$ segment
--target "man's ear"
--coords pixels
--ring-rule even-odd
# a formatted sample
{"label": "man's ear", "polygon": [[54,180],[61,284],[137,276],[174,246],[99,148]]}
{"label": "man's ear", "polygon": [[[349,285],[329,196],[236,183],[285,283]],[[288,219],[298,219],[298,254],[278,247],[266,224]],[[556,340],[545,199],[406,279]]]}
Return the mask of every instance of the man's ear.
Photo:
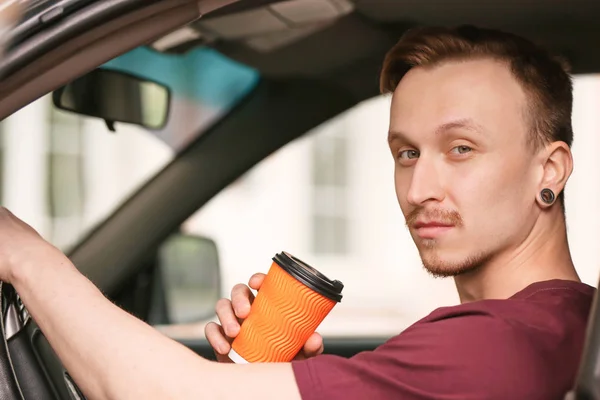
{"label": "man's ear", "polygon": [[544,189],[550,189],[558,196],[563,190],[573,170],[573,160],[571,151],[568,145],[564,142],[560,141],[549,143],[541,153],[542,158],[543,174],[537,192],[539,201],[539,193]]}

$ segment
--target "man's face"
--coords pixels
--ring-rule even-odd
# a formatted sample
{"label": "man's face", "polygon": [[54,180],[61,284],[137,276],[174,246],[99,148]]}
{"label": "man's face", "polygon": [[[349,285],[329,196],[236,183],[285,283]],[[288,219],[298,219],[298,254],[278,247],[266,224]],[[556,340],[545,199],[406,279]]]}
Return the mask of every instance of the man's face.
{"label": "man's face", "polygon": [[448,62],[432,67],[414,68],[406,74],[393,94],[390,124],[390,148],[395,159],[395,184],[397,196],[411,234],[417,246],[425,267],[435,276],[452,276],[473,270],[505,251],[517,248],[523,242],[535,221],[537,186],[541,171],[535,164],[532,147],[527,143],[530,133],[525,114],[527,100],[523,89],[511,74],[506,64],[487,59],[460,62]]}

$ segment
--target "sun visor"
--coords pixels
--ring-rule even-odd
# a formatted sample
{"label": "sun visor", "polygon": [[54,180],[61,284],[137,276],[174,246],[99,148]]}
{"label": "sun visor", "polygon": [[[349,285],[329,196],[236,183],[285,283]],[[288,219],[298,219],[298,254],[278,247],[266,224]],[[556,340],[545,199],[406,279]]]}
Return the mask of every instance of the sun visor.
{"label": "sun visor", "polygon": [[206,16],[183,28],[176,30],[154,42],[151,46],[160,52],[172,52],[181,53],[198,46],[206,45],[218,40],[241,42],[258,52],[269,52],[288,45],[320,30],[328,26],[339,18],[348,14],[355,10],[352,2],[348,0],[288,0],[250,10],[228,15],[215,17]]}

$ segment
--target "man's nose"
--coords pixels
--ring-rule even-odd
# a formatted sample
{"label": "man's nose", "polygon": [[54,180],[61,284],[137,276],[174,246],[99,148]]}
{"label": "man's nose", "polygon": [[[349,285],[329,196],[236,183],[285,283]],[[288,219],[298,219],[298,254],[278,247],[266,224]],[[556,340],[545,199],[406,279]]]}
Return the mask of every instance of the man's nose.
{"label": "man's nose", "polygon": [[440,177],[434,162],[425,158],[421,157],[414,166],[413,174],[407,197],[407,201],[411,204],[417,206],[421,205],[429,201],[442,201],[444,197],[444,192],[441,184],[440,183]]}

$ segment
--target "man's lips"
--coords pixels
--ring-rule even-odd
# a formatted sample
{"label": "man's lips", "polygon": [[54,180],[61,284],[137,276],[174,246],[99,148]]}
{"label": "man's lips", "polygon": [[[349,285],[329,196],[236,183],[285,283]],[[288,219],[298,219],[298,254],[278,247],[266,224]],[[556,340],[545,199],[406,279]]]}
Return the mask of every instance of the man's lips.
{"label": "man's lips", "polygon": [[450,227],[454,226],[454,224],[435,221],[430,221],[426,222],[422,221],[418,221],[414,223],[413,228],[417,229],[425,227]]}
{"label": "man's lips", "polygon": [[418,221],[412,226],[418,235],[422,238],[428,238],[432,239],[437,237],[447,232],[456,226],[454,224],[435,221]]}

